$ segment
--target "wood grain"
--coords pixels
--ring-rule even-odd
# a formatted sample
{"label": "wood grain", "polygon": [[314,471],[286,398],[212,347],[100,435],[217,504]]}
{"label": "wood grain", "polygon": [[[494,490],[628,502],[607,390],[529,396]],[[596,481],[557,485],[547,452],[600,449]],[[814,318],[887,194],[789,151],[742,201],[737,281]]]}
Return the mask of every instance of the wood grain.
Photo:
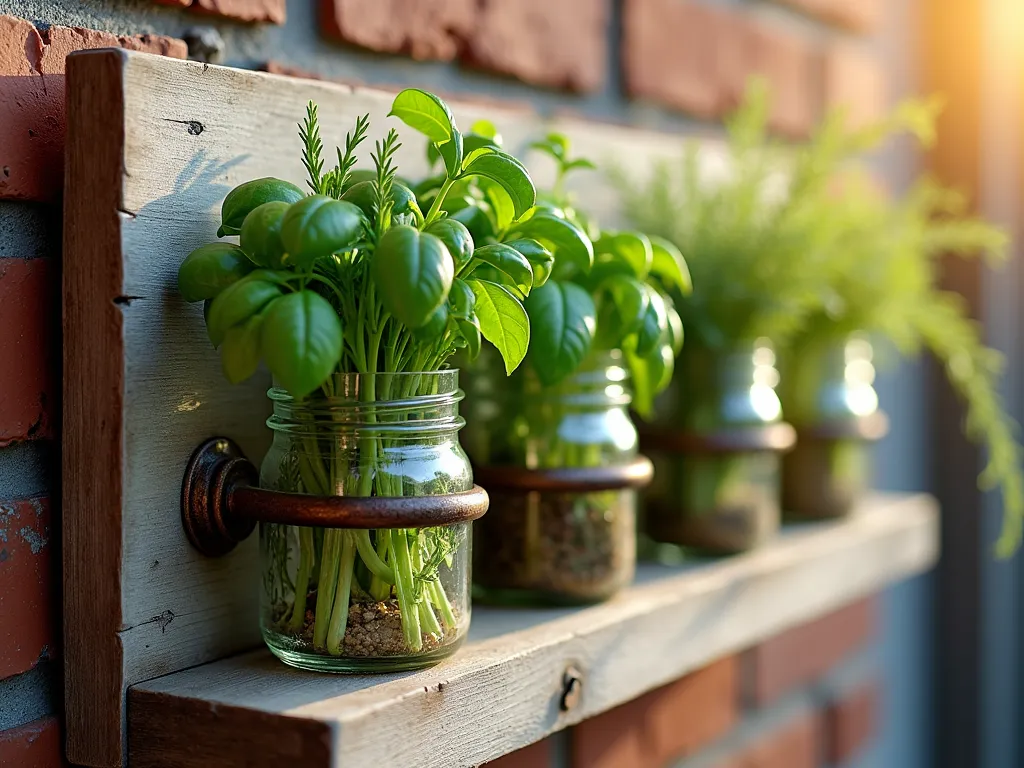
{"label": "wood grain", "polygon": [[[375,765],[448,768],[475,765],[513,751],[558,730],[609,709],[723,657],[931,567],[937,555],[938,510],[929,496],[878,496],[864,503],[848,521],[797,526],[763,549],[735,558],[694,563],[682,567],[642,566],[636,583],[607,604],[584,609],[544,610],[477,610],[466,647],[435,669],[376,677],[313,675],[285,667],[264,651],[253,652],[133,686],[129,694],[132,768],[190,768],[213,765],[258,768],[290,764],[300,733],[328,739],[328,751],[306,753],[303,768],[357,768]],[[563,674],[570,664],[581,672],[583,698],[571,712],[560,712]]]}
{"label": "wood grain", "polygon": [[[69,759],[82,765],[115,766],[122,762],[123,697],[126,686],[259,646],[257,548],[252,539],[221,560],[206,560],[189,547],[179,523],[178,496],[184,468],[194,447],[215,434],[230,437],[257,463],[268,446],[266,373],[236,388],[223,382],[218,357],[206,339],[200,306],[185,304],[176,293],[176,269],[190,249],[214,239],[221,199],[233,185],[269,174],[303,183],[296,127],[308,100],[318,101],[326,147],[342,142],[357,114],[371,114],[374,140],[398,121],[386,118],[392,94],[119,51],[90,51],[68,58],[69,122],[65,256],[65,581],[67,722]],[[563,130],[575,139],[580,153],[640,169],[681,148],[678,137],[570,121],[549,123],[526,111],[503,111],[477,105],[452,105],[460,126],[486,116],[497,123],[514,152],[550,129]],[[612,224],[616,190],[597,174],[575,180],[580,202]],[[418,179],[427,173],[423,141],[402,127],[406,143],[398,157],[401,174]],[[540,158],[534,173],[540,185],[551,183],[553,169]],[[705,155],[709,175],[723,166],[717,145]]]}

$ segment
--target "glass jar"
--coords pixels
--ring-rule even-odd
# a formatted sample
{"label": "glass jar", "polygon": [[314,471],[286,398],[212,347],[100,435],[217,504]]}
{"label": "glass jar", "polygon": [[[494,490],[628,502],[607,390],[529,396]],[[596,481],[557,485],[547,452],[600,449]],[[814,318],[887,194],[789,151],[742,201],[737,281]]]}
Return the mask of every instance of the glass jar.
{"label": "glass jar", "polygon": [[643,448],[655,463],[655,479],[646,495],[644,530],[653,540],[717,554],[736,553],[754,548],[776,534],[780,523],[779,452],[792,444],[792,429],[782,422],[782,410],[775,389],[779,379],[774,353],[767,341],[761,340],[718,353],[692,345],[684,349],[673,383],[656,405],[658,427],[644,432]]}
{"label": "glass jar", "polygon": [[784,457],[782,467],[782,498],[786,516],[795,519],[827,519],[846,516],[870,484],[870,441],[881,437],[887,429],[874,386],[873,346],[864,335],[855,334],[843,340],[828,340],[800,345],[784,362],[781,395],[786,414],[798,431],[799,439],[796,448]]}
{"label": "glass jar", "polygon": [[[262,575],[261,632],[272,652],[291,666],[326,672],[369,672],[411,669],[431,665],[452,654],[465,637],[470,621],[470,523],[434,527],[369,530],[306,527],[260,523]],[[471,467],[457,437],[464,422],[457,411],[462,397],[456,370],[425,373],[337,374],[326,385],[331,394],[298,401],[281,389],[271,389],[273,443],[261,467],[260,484],[265,489],[322,496],[391,497],[430,496],[469,491],[473,486]]]}
{"label": "glass jar", "polygon": [[[602,468],[628,465],[637,457],[638,437],[629,413],[628,373],[618,352],[603,352],[588,359],[575,374],[557,386],[543,387],[532,370],[519,371],[506,380],[503,373],[484,359],[467,378],[467,407],[471,409],[466,445],[486,487],[488,477],[502,487],[492,490],[489,513],[475,524],[474,592],[484,601],[507,604],[573,605],[602,601],[632,581],[635,569],[636,490],[628,487],[588,491],[529,488],[531,481],[547,470]],[[519,484],[505,482],[513,473],[523,480]],[[587,472],[576,473],[585,485]]]}

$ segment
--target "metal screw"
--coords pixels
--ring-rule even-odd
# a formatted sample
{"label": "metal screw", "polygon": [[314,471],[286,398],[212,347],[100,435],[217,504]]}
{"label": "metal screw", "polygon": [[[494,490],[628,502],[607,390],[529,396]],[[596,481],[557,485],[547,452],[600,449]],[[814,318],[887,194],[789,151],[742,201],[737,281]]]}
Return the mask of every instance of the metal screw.
{"label": "metal screw", "polygon": [[576,707],[582,696],[582,673],[574,666],[569,666],[566,670],[563,677],[563,690],[560,705],[562,711],[568,711]]}

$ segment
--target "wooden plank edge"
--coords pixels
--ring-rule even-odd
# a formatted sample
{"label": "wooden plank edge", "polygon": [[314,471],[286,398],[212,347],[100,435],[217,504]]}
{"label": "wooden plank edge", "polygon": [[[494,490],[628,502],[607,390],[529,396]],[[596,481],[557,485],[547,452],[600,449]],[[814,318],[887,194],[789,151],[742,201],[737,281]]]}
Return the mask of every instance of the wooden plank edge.
{"label": "wooden plank edge", "polygon": [[[574,630],[581,613],[545,625],[478,643],[442,666],[340,697],[345,703],[329,698],[259,719],[261,735],[273,743],[287,739],[299,720],[317,722],[333,730],[332,766],[359,766],[390,759],[393,764],[406,764],[403,749],[414,750],[418,766],[472,765],[493,759],[634,698],[771,635],[853,601],[930,566],[937,556],[937,511],[930,497],[916,496],[885,502],[883,513],[791,536],[774,547],[635,589],[635,616],[611,618],[612,604],[587,609],[588,625]],[[158,722],[168,699],[182,710],[174,732],[159,743],[166,762],[144,765],[197,766],[205,763],[182,758],[207,726],[203,713],[212,706],[242,720],[255,717],[253,708],[201,698],[184,683],[181,694],[168,693],[176,674],[133,687],[130,692],[132,756],[151,722]],[[801,572],[819,563],[839,574],[872,552],[876,563],[871,574],[846,579],[813,600],[776,610],[809,574]],[[580,708],[565,714],[559,710],[562,674],[570,663],[583,671],[584,695]],[[440,722],[453,723],[442,750],[428,748]],[[769,616],[757,588],[775,578]],[[475,720],[496,717],[500,712],[503,728],[489,730]],[[263,762],[250,759],[249,766],[276,765],[276,752],[267,751]],[[666,630],[665,613],[680,617],[675,633]],[[817,541],[822,550],[800,559],[801,550]],[[623,639],[637,644],[627,655],[620,651]],[[146,760],[157,759],[146,746]],[[658,590],[672,594],[659,601]],[[734,602],[728,615],[722,605]],[[490,734],[474,741],[472,734]],[[698,633],[691,625],[704,622]],[[625,621],[636,622],[624,632]]]}
{"label": "wooden plank edge", "polygon": [[63,252],[63,447],[62,451],[64,655],[67,757],[73,763],[104,768],[123,765],[125,720],[122,646],[118,634],[95,629],[121,626],[120,564],[123,433],[121,419],[124,389],[121,311],[116,303],[122,284],[120,212],[122,196],[122,153],[125,140],[123,78],[125,55],[112,49],[73,54],[67,60],[67,125]]}
{"label": "wooden plank edge", "polygon": [[283,724],[280,716],[242,707],[225,707],[212,702],[198,702],[166,694],[138,691],[131,694],[129,706],[132,729],[129,741],[129,765],[133,768],[185,768],[189,766],[216,766],[220,768],[253,768],[257,766],[300,766],[304,768],[332,768],[334,729],[330,724],[304,718],[286,718]]}

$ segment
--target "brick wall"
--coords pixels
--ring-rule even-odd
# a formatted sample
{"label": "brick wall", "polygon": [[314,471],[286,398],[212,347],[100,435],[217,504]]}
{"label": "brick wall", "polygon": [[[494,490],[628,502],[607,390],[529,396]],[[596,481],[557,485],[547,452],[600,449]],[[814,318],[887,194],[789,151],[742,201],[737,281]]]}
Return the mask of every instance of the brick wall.
{"label": "brick wall", "polygon": [[877,605],[874,599],[859,602],[716,663],[557,735],[488,764],[486,768],[825,768],[855,766],[870,744],[881,715],[878,670],[871,651],[877,625]]}
{"label": "brick wall", "polygon": [[[712,129],[736,102],[749,75],[766,77],[776,96],[772,125],[785,136],[802,137],[828,105],[843,104],[857,121],[877,115],[887,101],[888,73],[874,43],[890,6],[878,0],[755,0],[742,4],[717,0],[293,0],[257,0],[153,0],[119,4],[103,0],[0,0],[0,618],[0,765],[53,766],[60,762],[59,470],[60,404],[60,206],[63,180],[64,60],[75,49],[115,46],[272,71],[391,86],[417,83],[449,94],[512,100],[542,109],[672,130]],[[789,685],[777,659],[792,658],[791,646],[781,639],[734,659],[726,660],[565,735],[505,759],[506,765],[538,765],[573,754],[589,761],[578,765],[610,765],[608,754],[651,764],[722,741],[751,739],[749,753],[739,751],[722,765],[771,766],[772,750],[787,752],[821,734],[834,733],[834,755],[848,755],[867,736],[877,692],[870,688],[821,709],[816,699],[813,715],[751,735],[756,713],[777,710]],[[798,689],[816,684],[832,660],[801,666]]]}

